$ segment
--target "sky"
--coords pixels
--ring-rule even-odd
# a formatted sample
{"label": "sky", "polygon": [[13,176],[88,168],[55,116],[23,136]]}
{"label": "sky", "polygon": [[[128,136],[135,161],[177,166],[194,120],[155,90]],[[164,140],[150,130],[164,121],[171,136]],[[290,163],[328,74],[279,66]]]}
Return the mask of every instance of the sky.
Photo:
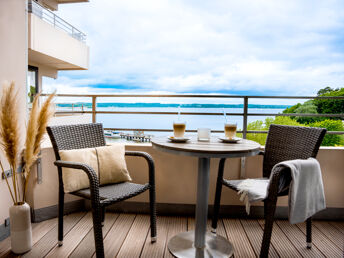
{"label": "sky", "polygon": [[187,93],[247,95],[290,95],[295,96],[316,95],[318,90],[327,86],[344,88],[344,0],[291,0],[287,1],[275,0],[215,0],[209,1],[183,0],[91,0],[87,3],[60,5],[57,14],[76,27],[87,34],[87,43],[90,47],[90,68],[86,71],[61,71],[57,80],[44,80],[44,91],[48,92],[57,89],[58,93],[106,93],[110,94],[125,93]]}

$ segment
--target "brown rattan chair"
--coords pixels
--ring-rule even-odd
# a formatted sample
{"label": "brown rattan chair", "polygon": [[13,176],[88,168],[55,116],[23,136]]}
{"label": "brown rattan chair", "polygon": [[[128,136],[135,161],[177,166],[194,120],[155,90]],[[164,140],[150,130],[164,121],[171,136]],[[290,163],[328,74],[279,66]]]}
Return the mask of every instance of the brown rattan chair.
{"label": "brown rattan chair", "polygon": [[[311,157],[315,158],[318,152],[321,143],[326,133],[326,129],[318,128],[302,127],[278,125],[270,125],[265,147],[265,151],[260,153],[263,157],[263,177],[269,178],[274,165],[283,161],[297,159],[306,159]],[[269,190],[267,197],[264,201],[264,210],[265,224],[260,255],[260,257],[266,257],[268,256],[276,205],[278,196],[288,195],[291,177],[286,168],[274,172],[271,180]],[[220,159],[214,206],[214,212],[212,222],[212,232],[216,233],[217,224],[219,213],[222,185],[226,186],[233,190],[238,191],[236,187],[242,180],[227,180],[223,178],[224,168],[226,159]],[[311,217],[306,222],[307,233],[306,235],[307,247],[311,249]]]}
{"label": "brown rattan chair", "polygon": [[102,124],[92,123],[94,124],[65,125],[61,126],[53,126],[47,127],[47,131],[51,140],[54,150],[56,158],[55,164],[58,168],[59,187],[58,216],[58,241],[59,245],[63,245],[63,230],[64,190],[62,176],[62,167],[79,169],[85,172],[89,178],[90,188],[80,190],[71,193],[71,194],[91,200],[91,205],[96,253],[97,257],[104,257],[104,251],[102,230],[102,226],[105,216],[105,207],[114,203],[125,200],[132,197],[149,190],[150,206],[151,241],[155,242],[157,237],[156,226],[155,180],[154,163],[152,157],[148,154],[144,152],[128,151],[124,152],[126,156],[135,156],[144,158],[148,162],[149,182],[145,184],[137,184],[129,182],[100,186],[97,175],[91,167],[81,163],[60,161],[59,150],[65,150],[87,148],[97,147],[106,145],[104,135]]}

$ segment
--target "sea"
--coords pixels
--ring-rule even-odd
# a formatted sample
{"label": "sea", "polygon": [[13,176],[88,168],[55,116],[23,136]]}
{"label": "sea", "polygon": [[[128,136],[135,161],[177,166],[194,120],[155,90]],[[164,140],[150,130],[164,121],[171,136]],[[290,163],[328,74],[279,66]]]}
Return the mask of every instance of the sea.
{"label": "sea", "polygon": [[[104,128],[117,128],[119,132],[121,128],[159,129],[172,129],[173,121],[182,121],[186,122],[186,129],[193,130],[200,128],[209,128],[213,130],[223,130],[225,121],[232,123],[236,123],[239,131],[243,128],[243,117],[240,115],[230,115],[224,116],[223,113],[233,113],[238,114],[243,113],[243,104],[201,104],[197,103],[193,104],[157,103],[97,103],[97,111],[109,111],[154,112],[180,112],[182,115],[152,114],[97,114],[96,118],[98,122],[103,123]],[[274,105],[248,104],[248,113],[271,114],[275,114],[282,113],[284,109],[291,107],[288,105]],[[71,104],[65,103],[57,104],[58,110],[82,110],[91,111],[91,103],[77,103]],[[269,116],[248,116],[248,123],[258,120],[264,120]],[[221,113],[221,115],[183,115],[185,112],[190,113],[194,112],[211,113]],[[150,133],[154,135],[160,134],[156,132]]]}

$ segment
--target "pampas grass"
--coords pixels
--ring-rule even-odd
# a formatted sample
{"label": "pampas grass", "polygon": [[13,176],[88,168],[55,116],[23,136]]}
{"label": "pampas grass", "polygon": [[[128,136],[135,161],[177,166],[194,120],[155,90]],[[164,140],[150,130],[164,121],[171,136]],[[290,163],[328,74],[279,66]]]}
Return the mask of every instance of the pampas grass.
{"label": "pampas grass", "polygon": [[27,126],[26,137],[25,147],[24,154],[25,165],[23,171],[24,177],[27,178],[28,170],[32,165],[38,157],[38,155],[34,152],[35,144],[36,137],[38,129],[37,120],[38,122],[39,108],[39,95],[36,95],[36,96],[33,101],[30,115]]}
{"label": "pampas grass", "polygon": [[40,94],[36,95],[34,99],[29,121],[27,129],[27,135],[25,147],[25,152],[24,159],[25,163],[24,170],[25,179],[24,188],[24,194],[23,201],[25,201],[26,192],[32,166],[37,159],[40,151],[40,145],[42,141],[44,135],[46,131],[46,127],[50,119],[54,114],[54,110],[53,99],[56,93],[50,94],[39,111],[38,106],[38,101]]}
{"label": "pampas grass", "polygon": [[[41,109],[39,107],[39,94],[35,96],[27,125],[25,147],[23,154],[24,165],[23,168],[23,185],[19,186],[17,168],[19,152],[20,135],[18,93],[13,82],[4,85],[0,103],[0,146],[4,152],[8,162],[13,172],[12,183],[12,188],[7,178],[6,177],[6,182],[13,201],[15,205],[25,201],[25,195],[30,175],[31,168],[38,158],[40,150],[40,145],[44,135],[49,120],[54,114],[53,104],[52,101],[55,94],[51,94],[44,103]],[[18,189],[23,187],[23,195],[21,200]],[[0,169],[4,172],[3,166],[0,160]]]}
{"label": "pampas grass", "polygon": [[[13,172],[13,176],[12,180],[14,196],[13,198],[15,203],[19,202],[18,201],[17,184],[17,163],[19,151],[20,135],[19,128],[18,99],[18,93],[15,87],[14,81],[10,84],[6,83],[3,87],[2,97],[0,104],[0,145],[3,150],[11,168]],[[11,188],[9,187],[12,197],[13,195]]]}

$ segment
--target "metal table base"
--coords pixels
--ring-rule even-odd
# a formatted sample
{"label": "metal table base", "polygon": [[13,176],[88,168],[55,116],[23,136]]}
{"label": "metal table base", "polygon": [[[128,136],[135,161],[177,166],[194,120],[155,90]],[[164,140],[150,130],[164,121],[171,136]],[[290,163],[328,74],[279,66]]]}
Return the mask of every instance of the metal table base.
{"label": "metal table base", "polygon": [[186,232],[180,233],[171,238],[168,244],[168,249],[174,256],[179,258],[190,257],[208,258],[212,257],[227,258],[233,256],[233,246],[228,240],[221,236],[219,236],[209,232],[205,234],[205,248],[196,248],[194,245],[194,236],[195,232],[193,231]]}
{"label": "metal table base", "polygon": [[228,240],[220,236],[214,235],[216,234],[207,233],[207,225],[208,203],[209,181],[210,158],[199,158],[198,167],[197,197],[195,223],[195,231],[190,231],[178,234],[171,239],[168,244],[168,248],[173,255],[177,257],[197,257],[201,258],[210,257],[230,257],[233,253],[233,246]]}

